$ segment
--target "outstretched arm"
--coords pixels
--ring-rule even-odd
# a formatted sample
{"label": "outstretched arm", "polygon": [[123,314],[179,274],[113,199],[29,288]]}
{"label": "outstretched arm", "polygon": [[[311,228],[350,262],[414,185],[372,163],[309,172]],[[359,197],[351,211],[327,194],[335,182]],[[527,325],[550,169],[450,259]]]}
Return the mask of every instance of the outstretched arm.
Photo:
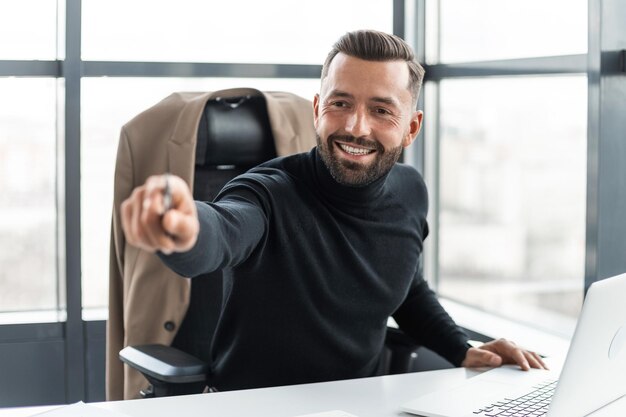
{"label": "outstretched arm", "polygon": [[[248,183],[234,181],[221,192],[214,204],[194,201],[190,190],[183,180],[174,176],[156,176],[149,178],[146,184],[135,189],[130,197],[122,204],[123,228],[129,243],[147,251],[156,252],[167,266],[182,276],[192,277],[239,264],[247,259],[260,242],[268,227],[267,206],[258,192]],[[171,200],[170,208],[166,207],[169,193]]]}

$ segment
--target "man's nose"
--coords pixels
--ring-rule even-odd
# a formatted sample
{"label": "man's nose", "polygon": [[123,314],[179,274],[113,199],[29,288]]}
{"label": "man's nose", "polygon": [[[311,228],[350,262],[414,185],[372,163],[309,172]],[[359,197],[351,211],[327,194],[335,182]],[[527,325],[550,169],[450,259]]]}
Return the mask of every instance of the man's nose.
{"label": "man's nose", "polygon": [[370,135],[371,129],[367,113],[361,110],[356,110],[350,114],[347,119],[345,128],[347,133],[348,133],[355,137],[365,137]]}

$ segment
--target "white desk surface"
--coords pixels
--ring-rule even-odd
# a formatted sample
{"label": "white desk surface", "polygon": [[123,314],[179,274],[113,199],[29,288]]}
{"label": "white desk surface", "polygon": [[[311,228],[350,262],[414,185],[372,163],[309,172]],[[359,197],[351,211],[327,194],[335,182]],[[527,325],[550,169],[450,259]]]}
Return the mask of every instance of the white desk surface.
{"label": "white desk surface", "polygon": [[[359,417],[370,417],[411,416],[399,411],[400,405],[416,396],[457,383],[468,377],[476,375],[476,371],[458,368],[446,370],[321,383],[269,388],[151,399],[97,403],[91,405],[119,412],[132,417],[193,417],[197,416],[208,417],[290,417],[333,410],[337,409],[351,413]],[[593,414],[592,417],[626,417],[626,397],[623,398]],[[22,409],[0,409],[0,417],[11,416],[29,416],[52,408],[30,407]]]}
{"label": "white desk surface", "polygon": [[[307,384],[266,389],[235,391],[213,394],[188,396],[185,400],[184,414],[187,416],[254,417],[289,417],[337,409],[351,413],[359,417],[382,417],[399,415],[399,404],[418,395],[466,378],[466,371],[461,368],[447,371],[368,378],[312,384]],[[134,416],[169,417],[181,412],[181,401],[166,398],[154,401],[148,406],[140,400],[106,404],[108,408]],[[427,374],[438,376],[429,378]]]}

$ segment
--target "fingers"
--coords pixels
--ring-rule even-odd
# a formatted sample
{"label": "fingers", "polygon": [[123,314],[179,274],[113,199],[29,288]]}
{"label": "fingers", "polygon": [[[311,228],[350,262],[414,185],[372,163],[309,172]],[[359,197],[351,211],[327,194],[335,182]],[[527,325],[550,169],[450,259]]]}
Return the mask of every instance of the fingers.
{"label": "fingers", "polygon": [[487,350],[496,353],[502,357],[503,363],[508,364],[517,364],[522,370],[526,371],[531,368],[542,369],[548,369],[546,365],[538,354],[518,347],[514,342],[504,339],[498,339],[485,344],[479,349]]}
{"label": "fingers", "polygon": [[512,348],[511,352],[512,362],[520,366],[522,370],[526,371],[532,368],[537,369],[543,369],[547,370],[548,368],[544,362],[538,354],[518,347],[513,342],[507,341],[503,339],[503,342],[508,343]]}
{"label": "fingers", "polygon": [[502,365],[502,359],[499,355],[494,353],[487,350],[480,349],[476,348],[470,348],[467,352],[466,357],[461,366],[468,367],[486,367],[484,366],[495,367]]}
{"label": "fingers", "polygon": [[195,203],[189,187],[186,182],[179,177],[171,175],[169,177],[169,183],[171,191],[172,204],[172,208],[186,215],[197,216]]}
{"label": "fingers", "polygon": [[145,187],[141,186],[136,188],[128,199],[123,202],[121,206],[122,226],[127,240],[131,245],[136,246],[142,249],[153,252],[156,249],[150,244],[150,240],[146,238],[141,222],[141,217],[143,206]]}
{"label": "fingers", "polygon": [[143,198],[141,214],[139,218],[139,223],[144,234],[145,240],[150,247],[168,254],[176,248],[172,236],[165,233],[162,224],[162,213],[163,211],[162,196],[158,194],[148,194],[147,191]]}
{"label": "fingers", "polygon": [[142,211],[140,219],[140,224],[145,235],[145,239],[149,244],[152,247],[168,254],[175,250],[175,244],[173,236],[168,234],[164,229],[162,223],[162,216],[165,211],[164,194],[164,189],[166,186],[165,176],[152,176],[146,182],[142,205]]}
{"label": "fingers", "polygon": [[136,188],[128,199],[123,202],[121,206],[122,227],[128,242],[132,245],[151,252],[158,250],[168,254],[174,251],[181,251],[190,249],[196,241],[199,228],[195,206],[191,193],[186,183],[180,178],[173,176],[168,176],[168,180],[172,194],[172,209],[167,212],[169,228],[165,228],[164,217],[165,208],[163,194],[166,183],[165,176],[154,176],[149,178],[144,185]]}
{"label": "fingers", "polygon": [[171,210],[169,210],[163,215],[162,226],[167,233],[175,237],[175,251],[186,251],[192,248],[196,242],[199,231],[199,222],[195,203],[189,187],[181,178],[174,176],[169,176],[168,180],[171,193]]}
{"label": "fingers", "polygon": [[529,363],[525,355],[523,350],[519,348],[514,348],[511,353],[511,357],[514,363],[515,363],[521,367],[523,371],[527,371],[531,368],[530,367]]}
{"label": "fingers", "polygon": [[543,360],[540,355],[535,352],[528,351],[524,351],[524,353],[531,367],[537,369],[543,369],[548,370],[547,366]]}
{"label": "fingers", "polygon": [[164,195],[164,191],[166,187],[166,182],[170,182],[173,176],[166,174],[166,175],[152,176],[147,179],[145,183],[145,194],[144,198],[150,202],[150,207],[156,215],[163,215],[165,211]]}

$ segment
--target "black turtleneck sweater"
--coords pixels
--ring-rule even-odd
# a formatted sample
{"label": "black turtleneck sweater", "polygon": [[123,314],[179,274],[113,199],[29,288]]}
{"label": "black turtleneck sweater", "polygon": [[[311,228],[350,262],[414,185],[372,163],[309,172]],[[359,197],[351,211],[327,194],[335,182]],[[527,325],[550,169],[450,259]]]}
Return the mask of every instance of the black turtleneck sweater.
{"label": "black turtleneck sweater", "polygon": [[168,266],[181,275],[191,277],[219,269],[224,271],[223,309],[213,342],[211,384],[220,390],[262,387],[371,376],[376,373],[383,349],[388,316],[393,316],[400,327],[418,343],[427,346],[459,366],[467,351],[467,337],[445,312],[420,274],[419,260],[427,232],[427,192],[422,177],[411,167],[399,163],[384,177],[365,187],[345,187],[333,179],[314,148],[311,152],[272,160],[230,181],[212,203],[196,202],[201,226],[198,242],[190,252],[161,257]]}

